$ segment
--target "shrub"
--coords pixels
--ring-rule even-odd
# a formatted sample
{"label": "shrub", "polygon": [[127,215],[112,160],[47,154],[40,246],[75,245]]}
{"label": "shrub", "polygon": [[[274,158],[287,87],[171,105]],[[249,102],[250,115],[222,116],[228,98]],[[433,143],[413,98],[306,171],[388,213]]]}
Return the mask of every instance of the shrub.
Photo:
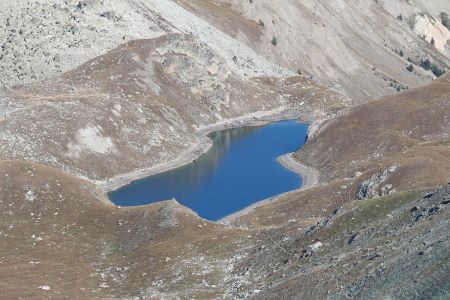
{"label": "shrub", "polygon": [[426,70],[430,70],[432,66],[430,60],[428,59],[424,60],[422,60],[420,64],[421,67]]}
{"label": "shrub", "polygon": [[435,64],[432,64],[429,59],[424,60],[422,59],[420,66],[425,70],[431,70],[433,74],[437,77],[439,77],[445,73],[445,70],[444,70],[440,68]]}
{"label": "shrub", "polygon": [[277,46],[278,42],[276,37],[273,37],[272,41],[271,42],[273,46]]}
{"label": "shrub", "polygon": [[450,30],[450,21],[449,17],[446,13],[442,12],[440,15],[442,25],[443,25]]}
{"label": "shrub", "polygon": [[445,73],[446,72],[442,69],[441,69],[435,65],[433,64],[431,68],[431,69],[433,73],[436,77],[439,77]]}
{"label": "shrub", "polygon": [[409,64],[406,69],[410,72],[412,72],[414,69],[413,65],[411,64]]}

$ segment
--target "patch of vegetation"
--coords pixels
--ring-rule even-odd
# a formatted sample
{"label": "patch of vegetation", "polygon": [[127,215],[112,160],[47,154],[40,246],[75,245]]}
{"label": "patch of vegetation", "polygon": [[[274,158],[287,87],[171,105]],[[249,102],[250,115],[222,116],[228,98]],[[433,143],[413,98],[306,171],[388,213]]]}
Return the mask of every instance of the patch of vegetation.
{"label": "patch of vegetation", "polygon": [[429,70],[431,69],[432,65],[429,59],[428,58],[424,60],[423,59],[421,60],[420,65],[423,69],[428,71]]}
{"label": "patch of vegetation", "polygon": [[445,12],[441,12],[440,16],[442,25],[446,27],[446,28],[450,30],[450,20],[449,16]]}
{"label": "patch of vegetation", "polygon": [[412,64],[409,64],[406,69],[410,72],[413,72],[414,68]]}
{"label": "patch of vegetation", "polygon": [[258,23],[261,27],[265,27],[265,24],[264,23],[260,18]]}
{"label": "patch of vegetation", "polygon": [[403,16],[401,14],[397,16],[397,20],[402,21],[403,21]]}
{"label": "patch of vegetation", "polygon": [[389,83],[388,87],[392,88],[398,92],[401,92],[408,89],[409,87],[405,85],[398,82],[397,80],[393,79],[389,79]]}
{"label": "patch of vegetation", "polygon": [[375,222],[384,219],[389,214],[396,210],[408,205],[417,199],[424,191],[413,191],[409,192],[404,192],[376,198],[369,199],[362,201],[353,201],[346,204],[344,206],[346,213],[334,220],[330,228],[330,234],[336,235],[344,230],[353,231],[361,230],[371,222]]}
{"label": "patch of vegetation", "polygon": [[439,68],[439,67],[434,64],[433,64],[431,68],[431,70],[436,77],[438,77],[442,76],[445,72],[444,70]]}
{"label": "patch of vegetation", "polygon": [[274,36],[271,42],[273,46],[277,46],[278,42],[277,38],[275,37]]}
{"label": "patch of vegetation", "polygon": [[395,79],[393,78],[391,78],[382,72],[377,70],[375,67],[372,67],[373,74],[378,77],[379,77],[387,83],[387,87],[391,88],[397,91],[397,92],[401,92],[405,90],[408,90],[409,88],[407,85],[400,83]]}
{"label": "patch of vegetation", "polygon": [[433,74],[437,77],[439,77],[445,73],[445,71],[446,70],[442,69],[435,64],[431,63],[431,62],[428,58],[424,60],[423,59],[421,60],[420,65],[423,69],[427,71],[431,70]]}
{"label": "patch of vegetation", "polygon": [[401,57],[404,57],[404,53],[403,50],[399,50],[395,49],[393,51]]}

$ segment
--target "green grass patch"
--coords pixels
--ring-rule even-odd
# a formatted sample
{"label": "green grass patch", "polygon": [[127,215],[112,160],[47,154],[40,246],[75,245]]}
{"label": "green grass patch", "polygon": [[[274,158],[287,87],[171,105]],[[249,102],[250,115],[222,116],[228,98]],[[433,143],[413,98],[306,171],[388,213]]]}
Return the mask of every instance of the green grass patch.
{"label": "green grass patch", "polygon": [[417,199],[423,191],[410,191],[406,192],[398,193],[382,197],[364,200],[356,200],[344,205],[344,209],[348,212],[334,220],[333,224],[330,230],[336,232],[341,232],[345,229],[349,231],[356,231],[369,224],[378,221],[387,217],[387,215],[413,201]]}

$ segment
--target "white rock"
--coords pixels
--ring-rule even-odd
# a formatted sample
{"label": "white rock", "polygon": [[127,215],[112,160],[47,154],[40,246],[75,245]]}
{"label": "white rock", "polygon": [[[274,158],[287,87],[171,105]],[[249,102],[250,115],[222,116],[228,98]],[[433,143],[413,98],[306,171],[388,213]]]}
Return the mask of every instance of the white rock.
{"label": "white rock", "polygon": [[28,191],[25,195],[26,200],[30,201],[31,202],[35,200],[35,195],[33,191]]}
{"label": "white rock", "polygon": [[68,146],[69,151],[68,154],[69,157],[79,157],[82,152],[91,152],[101,154],[106,154],[114,151],[115,149],[114,145],[110,137],[104,137],[101,133],[99,127],[95,126],[88,126],[78,130],[75,139],[77,143],[69,143]]}
{"label": "white rock", "polygon": [[321,242],[317,242],[311,245],[310,246],[311,251],[315,252],[319,250],[323,245]]}

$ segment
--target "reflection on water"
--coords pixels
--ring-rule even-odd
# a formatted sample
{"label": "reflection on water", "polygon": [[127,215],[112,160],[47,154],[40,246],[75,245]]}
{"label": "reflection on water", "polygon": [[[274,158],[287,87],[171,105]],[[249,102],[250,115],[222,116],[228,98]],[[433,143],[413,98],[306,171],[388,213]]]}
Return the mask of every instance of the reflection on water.
{"label": "reflection on water", "polygon": [[257,201],[300,187],[302,179],[297,175],[285,169],[276,162],[276,158],[283,154],[294,151],[304,144],[306,135],[307,125],[297,123],[293,121],[276,122],[264,127],[245,127],[215,132],[209,135],[213,143],[211,149],[194,162],[182,167],[137,181],[109,194],[110,199],[117,205],[126,206],[142,205],[168,199],[175,198],[181,203],[189,207],[206,219],[215,220],[239,210]]}
{"label": "reflection on water", "polygon": [[192,164],[195,165],[188,165],[175,170],[179,172],[177,177],[182,177],[182,181],[191,185],[199,184],[213,174],[228,153],[232,143],[237,141],[261,128],[259,127],[243,127],[239,128],[213,132],[207,136],[212,140],[213,144],[210,150]]}
{"label": "reflection on water", "polygon": [[[212,140],[213,144],[209,150],[198,159],[189,164],[167,172],[151,177],[155,182],[167,184],[187,190],[205,183],[207,179],[215,172],[228,153],[231,144],[260,129],[260,127],[243,127],[239,128],[213,132],[207,136]],[[162,198],[158,200],[170,199],[168,198]],[[148,183],[147,187],[154,184]]]}

